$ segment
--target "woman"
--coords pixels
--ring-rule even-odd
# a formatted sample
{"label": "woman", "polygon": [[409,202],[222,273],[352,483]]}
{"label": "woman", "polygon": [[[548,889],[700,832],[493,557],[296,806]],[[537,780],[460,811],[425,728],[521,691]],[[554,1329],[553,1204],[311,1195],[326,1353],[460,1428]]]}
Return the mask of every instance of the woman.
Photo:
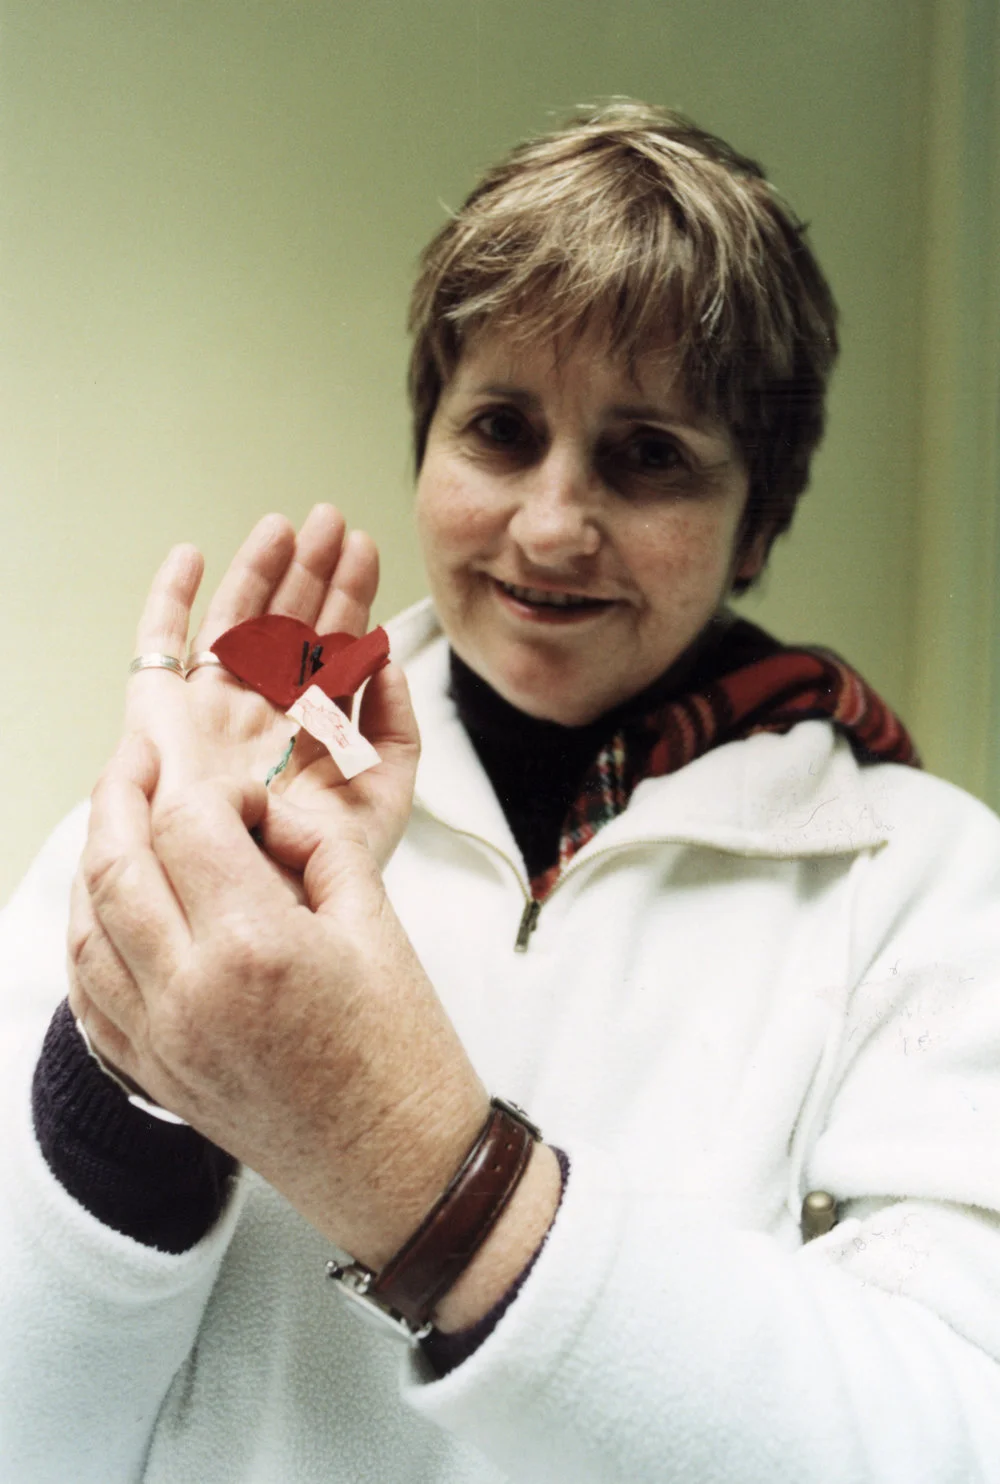
{"label": "woman", "polygon": [[[785,649],[726,611],[726,596],[755,580],[805,485],[836,345],[832,300],[800,228],[751,163],[670,114],[621,104],[520,149],[487,177],[426,252],[412,305],[418,519],[433,599],[390,625],[394,664],[371,679],[359,719],[383,761],[350,783],[307,742],[266,788],[289,739],[286,717],[204,658],[223,631],[262,613],[293,615],[323,633],[364,630],[376,580],[374,550],[321,507],[296,536],[276,519],[256,528],[209,608],[186,684],[162,658],[183,655],[200,561],[181,547],[159,573],[139,630],[126,740],[95,792],[91,818],[68,821],[9,909],[4,970],[26,1028],[11,1038],[3,1232],[9,1478],[40,1480],[729,1480],[920,1481],[1000,1479],[1000,1170],[996,1161],[1000,828],[987,809],[918,771],[906,732],[856,675],[832,656]],[[55,923],[86,830],[70,921],[69,999],[40,1030],[64,991]],[[411,1333],[401,1384],[393,1337],[358,1326],[335,1288]]]}

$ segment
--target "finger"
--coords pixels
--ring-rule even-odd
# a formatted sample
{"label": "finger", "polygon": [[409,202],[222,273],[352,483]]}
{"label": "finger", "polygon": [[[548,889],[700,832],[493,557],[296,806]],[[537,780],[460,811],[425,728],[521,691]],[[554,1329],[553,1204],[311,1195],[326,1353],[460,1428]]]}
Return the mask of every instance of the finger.
{"label": "finger", "polygon": [[[160,754],[154,742],[144,732],[130,732],[123,736],[98,782],[98,788],[106,776],[132,783],[147,801],[152,799],[158,784],[160,775]],[[92,811],[90,824],[92,830],[94,817]]]}
{"label": "finger", "polygon": [[206,938],[222,923],[254,922],[288,906],[292,899],[289,890],[249,834],[261,823],[267,809],[267,790],[262,783],[222,777],[181,790],[157,806],[153,823],[153,843],[157,858],[184,913],[195,941]]}
{"label": "finger", "polygon": [[397,766],[404,763],[415,768],[420,752],[419,731],[405,674],[399,665],[390,663],[371,678],[362,695],[358,721],[359,728],[380,754],[383,764]]}
{"label": "finger", "polygon": [[343,549],[345,528],[343,517],[332,505],[316,505],[309,514],[296,539],[293,558],[272,598],[269,611],[298,618],[314,628]]}
{"label": "finger", "polygon": [[141,995],[135,982],[95,915],[83,873],[77,872],[71,890],[70,920],[67,941],[70,1004],[80,1018],[79,1004],[85,1001],[100,1007],[103,1015],[124,1033],[125,1027],[134,1025],[143,1008]]}
{"label": "finger", "polygon": [[[153,580],[136,632],[136,655],[160,653],[183,659],[185,653],[190,613],[203,573],[203,558],[196,548],[187,543],[172,548]],[[153,671],[142,671],[132,679],[136,683],[146,683],[151,678],[161,681],[166,677]]]}
{"label": "finger", "polygon": [[293,557],[295,546],[295,533],[289,522],[279,515],[268,515],[257,523],[237,552],[210,602],[192,648],[198,651],[207,650],[221,634],[237,624],[265,612]]}
{"label": "finger", "polygon": [[132,977],[143,1000],[159,986],[148,978],[152,969],[166,977],[188,950],[191,932],[152,847],[149,793],[156,780],[155,751],[144,738],[127,738],[94,789],[89,832],[80,867],[95,918]]}
{"label": "finger", "polygon": [[377,549],[373,540],[366,532],[355,530],[347,536],[328,592],[315,627],[319,633],[347,632],[358,638],[367,631],[371,606],[377,592],[379,576],[379,562]]}

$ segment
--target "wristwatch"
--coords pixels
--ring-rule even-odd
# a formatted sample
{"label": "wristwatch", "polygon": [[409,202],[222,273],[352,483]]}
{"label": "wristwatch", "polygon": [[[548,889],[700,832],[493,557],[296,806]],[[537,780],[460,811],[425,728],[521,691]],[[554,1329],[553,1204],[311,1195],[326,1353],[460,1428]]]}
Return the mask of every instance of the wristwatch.
{"label": "wristwatch", "polygon": [[326,1272],[341,1294],[362,1314],[414,1345],[434,1329],[431,1317],[438,1303],[461,1276],[500,1218],[527,1169],[535,1143],[541,1140],[541,1131],[516,1104],[494,1096],[488,1118],[449,1185],[409,1239],[378,1274],[346,1253],[328,1262]]}

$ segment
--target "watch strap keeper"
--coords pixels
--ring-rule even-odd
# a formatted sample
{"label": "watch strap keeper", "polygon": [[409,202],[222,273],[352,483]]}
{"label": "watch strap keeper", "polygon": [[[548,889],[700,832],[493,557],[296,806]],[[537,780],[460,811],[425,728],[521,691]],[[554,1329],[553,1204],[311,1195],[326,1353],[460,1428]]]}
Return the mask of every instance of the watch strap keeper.
{"label": "watch strap keeper", "polygon": [[498,1222],[527,1169],[533,1147],[542,1135],[517,1106],[494,1096],[487,1121],[455,1176],[408,1241],[389,1261],[368,1288],[375,1302],[400,1314],[414,1327],[426,1325],[438,1302],[456,1282]]}

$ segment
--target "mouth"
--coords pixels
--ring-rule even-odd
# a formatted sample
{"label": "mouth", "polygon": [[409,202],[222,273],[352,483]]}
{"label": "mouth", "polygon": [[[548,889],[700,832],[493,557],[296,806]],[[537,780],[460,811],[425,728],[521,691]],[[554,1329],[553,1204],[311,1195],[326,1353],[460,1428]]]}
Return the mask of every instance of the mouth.
{"label": "mouth", "polygon": [[568,621],[590,616],[608,609],[614,605],[612,600],[591,597],[586,594],[530,587],[513,584],[494,579],[495,586],[508,606],[523,615],[544,621]]}

